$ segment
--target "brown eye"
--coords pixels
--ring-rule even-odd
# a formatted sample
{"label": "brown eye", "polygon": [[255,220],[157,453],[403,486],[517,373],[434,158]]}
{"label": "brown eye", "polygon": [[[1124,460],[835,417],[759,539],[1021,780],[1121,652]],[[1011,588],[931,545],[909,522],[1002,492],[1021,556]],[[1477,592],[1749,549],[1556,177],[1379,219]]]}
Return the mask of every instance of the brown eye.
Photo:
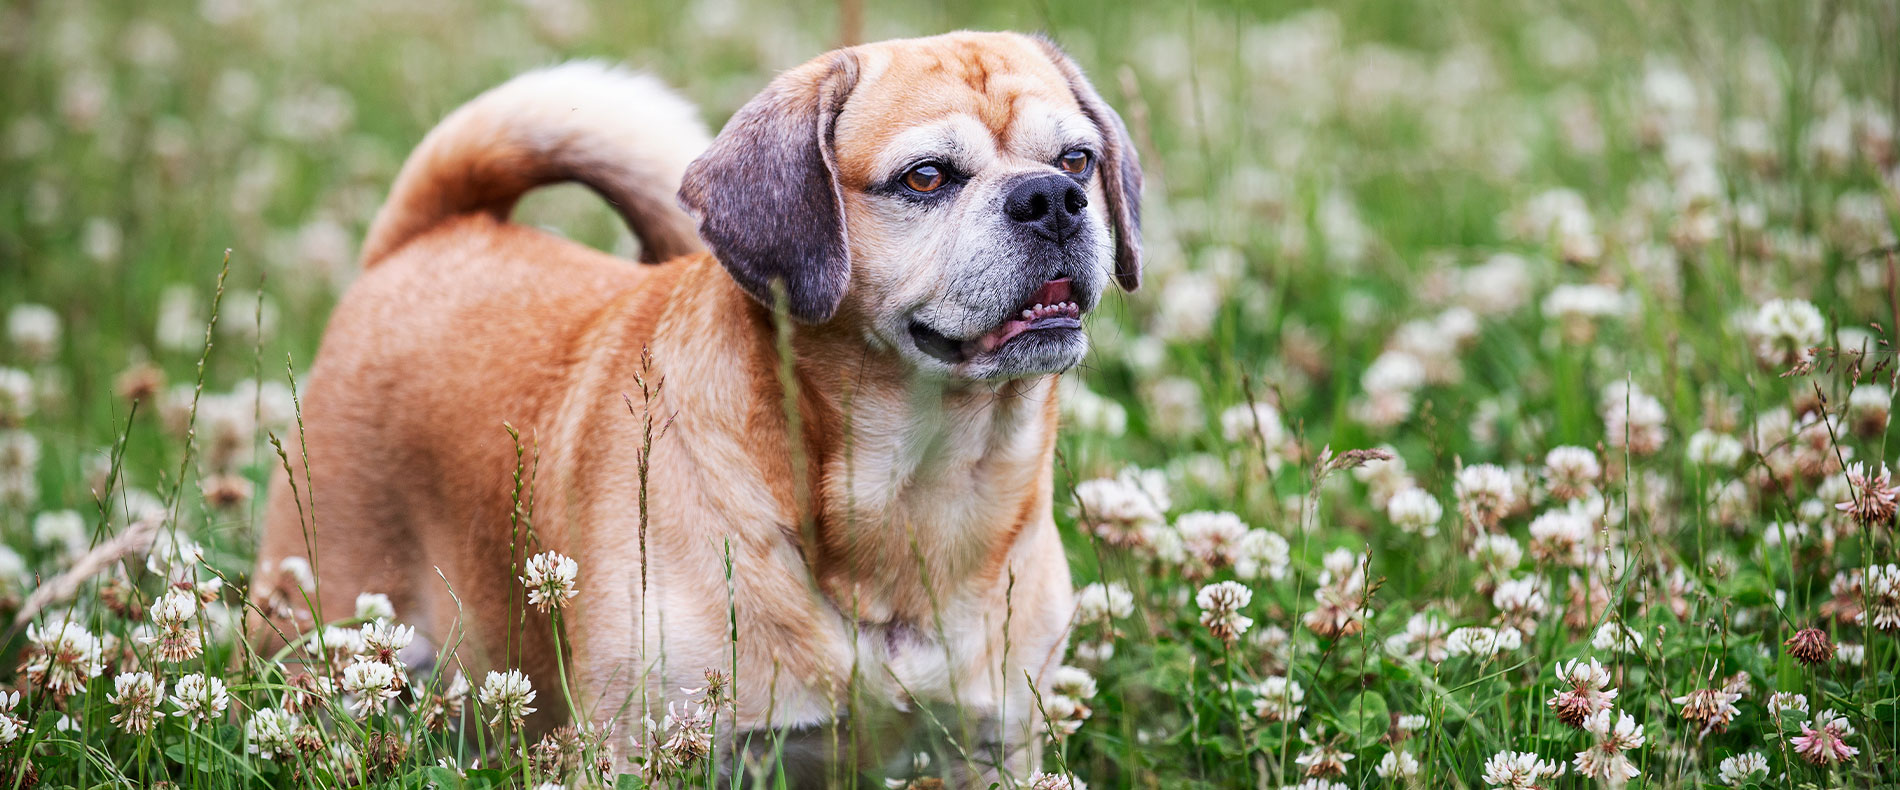
{"label": "brown eye", "polygon": [[1063,171],[1070,174],[1081,174],[1087,170],[1090,160],[1090,154],[1086,151],[1078,149],[1073,149],[1066,152],[1059,157],[1056,164]]}
{"label": "brown eye", "polygon": [[907,187],[917,192],[924,193],[931,192],[941,187],[946,183],[947,179],[942,169],[936,165],[927,163],[917,165],[905,173],[902,180]]}

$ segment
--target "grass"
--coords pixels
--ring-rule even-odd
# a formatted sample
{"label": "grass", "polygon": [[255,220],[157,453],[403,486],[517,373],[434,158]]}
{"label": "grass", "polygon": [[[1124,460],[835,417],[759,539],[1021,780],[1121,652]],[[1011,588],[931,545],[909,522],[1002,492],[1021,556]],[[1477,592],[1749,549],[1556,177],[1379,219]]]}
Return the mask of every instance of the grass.
{"label": "grass", "polygon": [[[1502,751],[1568,770],[1520,785],[1586,787],[1578,755],[1605,739],[1558,716],[1559,663],[1595,659],[1644,743],[1623,751],[1642,785],[1860,786],[1900,783],[1900,594],[1893,522],[1837,510],[1867,499],[1848,472],[1894,462],[1889,427],[1900,294],[1894,235],[1899,212],[1900,10],[1889,2],[1346,2],[1020,3],[980,2],[865,8],[867,39],[971,27],[1047,30],[1076,56],[1133,130],[1146,166],[1147,285],[1091,318],[1092,357],[1065,380],[1057,513],[1078,586],[1101,583],[1072,637],[1074,671],[1039,690],[1037,706],[1073,731],[1050,740],[1040,769],[1101,787],[1506,786]],[[651,68],[720,121],[775,73],[835,45],[840,23],[834,3],[586,4],[571,0],[447,4],[162,2],[23,4],[0,10],[0,308],[10,313],[0,385],[0,613],[34,610],[6,635],[0,765],[12,786],[388,787],[643,786],[658,767],[597,759],[634,752],[625,732],[526,737],[450,671],[415,677],[392,706],[359,717],[336,689],[347,657],[254,656],[240,634],[263,482],[272,467],[302,468],[277,442],[298,429],[293,390],[353,263],[360,236],[405,154],[443,112],[518,71],[568,57],[603,57]],[[191,673],[227,684],[225,709],[128,728],[121,679],[144,670],[173,693]],[[562,188],[529,199],[517,218],[623,254],[632,241],[593,196]],[[967,757],[955,712],[933,712],[890,770],[833,781],[924,785]],[[675,785],[720,782],[692,736],[722,715],[718,699],[688,707],[658,735]],[[160,662],[153,607],[170,583],[191,586],[198,603],[178,626],[203,641],[190,661]],[[1852,728],[1847,759],[1817,765],[1796,751],[1828,709]],[[44,606],[53,582],[105,544],[136,549]],[[1840,651],[1808,666],[1784,642],[1815,627]],[[68,623],[112,644],[47,655]],[[1381,446],[1397,457],[1348,469],[1326,460]],[[1735,781],[1722,764],[1748,752],[1767,768]],[[378,612],[326,613],[340,638]],[[267,707],[299,716],[281,736],[257,716]],[[1695,691],[1728,721],[1704,734]],[[1803,695],[1805,710],[1779,711],[1776,693]],[[646,417],[651,448],[666,442],[665,422]],[[1620,624],[1643,639],[1625,652],[1612,636]],[[537,689],[539,707],[567,705],[552,686]],[[155,552],[135,544],[163,519]],[[62,690],[56,668],[84,670]]]}

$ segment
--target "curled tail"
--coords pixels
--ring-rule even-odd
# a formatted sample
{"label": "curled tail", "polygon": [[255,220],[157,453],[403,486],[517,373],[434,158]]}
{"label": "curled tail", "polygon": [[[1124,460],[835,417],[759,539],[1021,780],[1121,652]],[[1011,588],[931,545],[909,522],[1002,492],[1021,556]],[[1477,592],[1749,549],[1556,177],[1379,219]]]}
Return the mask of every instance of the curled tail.
{"label": "curled tail", "polygon": [[614,206],[641,241],[641,260],[655,262],[703,249],[693,221],[675,202],[685,166],[706,148],[710,138],[694,107],[653,77],[595,62],[580,61],[529,72],[484,93],[451,113],[425,137],[404,165],[365,239],[361,261],[368,267],[447,218],[477,211],[505,219],[523,194],[539,186],[566,181],[582,182]]}

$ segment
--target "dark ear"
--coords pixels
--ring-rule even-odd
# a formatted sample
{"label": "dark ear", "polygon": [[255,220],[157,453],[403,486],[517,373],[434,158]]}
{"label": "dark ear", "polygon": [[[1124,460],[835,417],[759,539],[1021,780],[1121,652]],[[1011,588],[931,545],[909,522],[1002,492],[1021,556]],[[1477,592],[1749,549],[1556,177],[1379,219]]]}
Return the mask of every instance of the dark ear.
{"label": "dark ear", "polygon": [[1077,65],[1051,40],[1039,36],[1035,39],[1043,46],[1048,57],[1065,76],[1076,99],[1084,112],[1096,125],[1106,141],[1101,168],[1108,211],[1114,226],[1116,245],[1116,280],[1125,291],[1138,289],[1141,279],[1142,260],[1140,225],[1140,210],[1142,175],[1138,154],[1121,117],[1105,103]]}
{"label": "dark ear", "polygon": [[731,118],[707,150],[687,167],[679,194],[681,204],[697,221],[700,236],[743,289],[769,307],[774,302],[773,283],[782,280],[787,292],[791,316],[805,323],[822,323],[834,315],[844,295],[850,278],[850,262],[832,137],[835,117],[858,80],[857,57],[843,52],[781,75]]}

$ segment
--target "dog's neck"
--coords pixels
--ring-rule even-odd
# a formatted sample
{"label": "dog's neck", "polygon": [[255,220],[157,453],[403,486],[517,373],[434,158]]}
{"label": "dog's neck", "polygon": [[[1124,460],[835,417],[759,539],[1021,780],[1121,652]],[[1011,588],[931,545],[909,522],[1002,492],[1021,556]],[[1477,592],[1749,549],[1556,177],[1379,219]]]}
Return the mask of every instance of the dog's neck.
{"label": "dog's neck", "polygon": [[822,548],[815,566],[821,585],[838,605],[864,622],[928,622],[934,613],[989,592],[1006,572],[1006,561],[1021,534],[1050,518],[1049,479],[1057,420],[1055,376],[997,382],[955,382],[916,376],[892,355],[866,352],[858,339],[856,359],[831,344],[844,341],[817,336],[800,350],[799,379],[810,387],[808,411],[817,413],[812,484]]}

